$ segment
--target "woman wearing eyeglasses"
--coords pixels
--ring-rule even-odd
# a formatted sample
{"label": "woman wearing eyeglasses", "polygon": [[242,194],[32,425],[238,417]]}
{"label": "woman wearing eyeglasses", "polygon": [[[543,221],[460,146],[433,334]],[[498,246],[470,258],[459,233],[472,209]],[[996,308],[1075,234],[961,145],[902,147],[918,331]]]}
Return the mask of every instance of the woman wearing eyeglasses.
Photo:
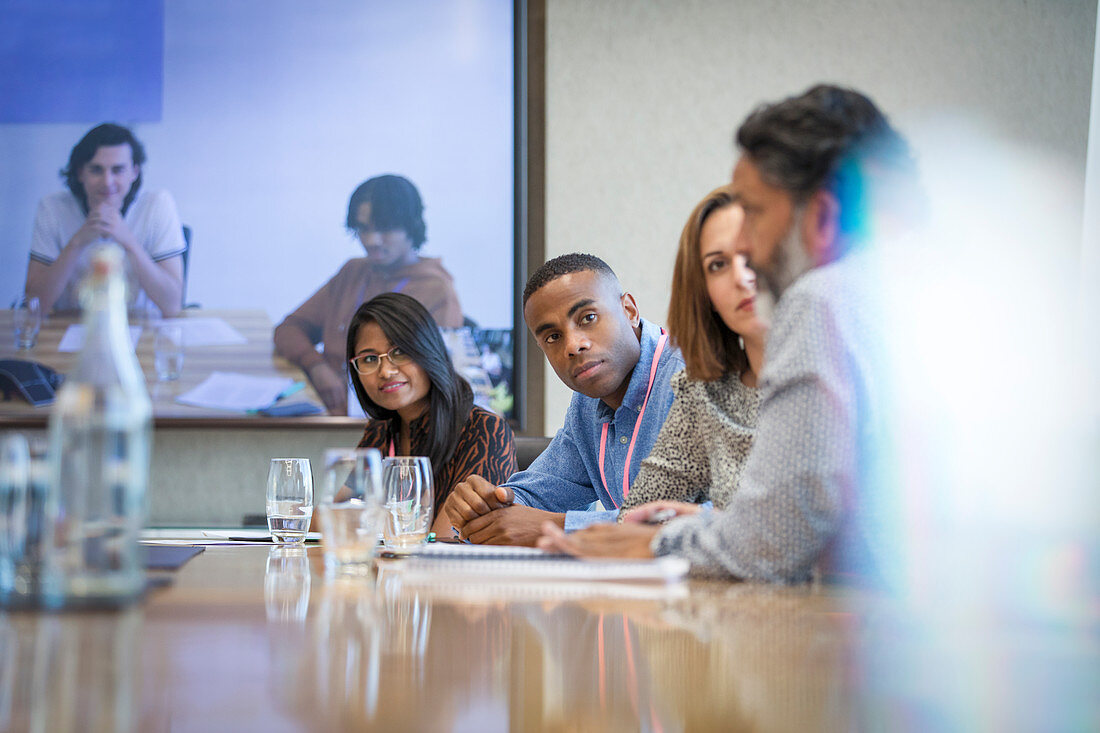
{"label": "woman wearing eyeglasses", "polygon": [[[345,225],[360,241],[367,256],[351,259],[326,283],[278,326],[274,333],[275,351],[303,370],[331,414],[346,415],[348,395],[342,360],[345,329],[356,307],[380,293],[399,292],[411,296],[424,305],[441,328],[457,328],[463,325],[463,315],[452,278],[437,258],[419,256],[419,252],[426,239],[422,200],[416,186],[406,178],[396,175],[382,175],[367,180],[354,191],[349,201]],[[324,343],[323,354],[316,350],[317,343]]]}
{"label": "woman wearing eyeglasses", "polygon": [[504,418],[474,405],[471,386],[455,372],[435,320],[417,300],[401,293],[384,293],[359,306],[347,328],[348,373],[358,401],[370,420],[358,447],[378,448],[384,456],[427,456],[431,460],[434,480],[436,517],[432,530],[443,536],[449,536],[450,521],[438,511],[454,485],[475,473],[499,485],[518,469],[512,430]]}

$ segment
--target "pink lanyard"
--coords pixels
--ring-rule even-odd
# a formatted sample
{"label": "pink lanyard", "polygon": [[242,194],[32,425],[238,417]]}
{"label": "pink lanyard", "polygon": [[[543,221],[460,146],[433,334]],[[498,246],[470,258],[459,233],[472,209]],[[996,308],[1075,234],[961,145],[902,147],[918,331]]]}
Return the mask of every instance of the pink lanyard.
{"label": "pink lanyard", "polygon": [[[625,499],[629,491],[629,468],[633,452],[640,427],[654,382],[660,356],[668,337],[663,328],[660,338],[654,352],[646,394],[634,426],[633,434],[627,452],[623,473],[623,498]],[[604,422],[602,429],[599,456],[599,466],[601,478],[605,491],[614,503],[607,485],[604,469],[606,446],[609,422]]]}

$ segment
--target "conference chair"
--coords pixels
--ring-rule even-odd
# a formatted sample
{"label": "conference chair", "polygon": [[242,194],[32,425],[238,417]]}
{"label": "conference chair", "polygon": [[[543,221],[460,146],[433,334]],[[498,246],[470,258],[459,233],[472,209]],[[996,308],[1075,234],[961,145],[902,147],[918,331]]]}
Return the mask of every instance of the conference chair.
{"label": "conference chair", "polygon": [[181,308],[199,308],[200,304],[187,302],[187,289],[189,274],[189,265],[191,250],[193,233],[190,226],[183,225],[182,230],[185,243],[185,247],[182,254],[183,274],[181,293]]}

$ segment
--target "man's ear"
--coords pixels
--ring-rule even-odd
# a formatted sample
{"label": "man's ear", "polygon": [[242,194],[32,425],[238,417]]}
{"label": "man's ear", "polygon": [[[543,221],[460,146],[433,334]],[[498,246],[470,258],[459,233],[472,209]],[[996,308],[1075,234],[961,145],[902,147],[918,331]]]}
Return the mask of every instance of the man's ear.
{"label": "man's ear", "polygon": [[816,265],[822,265],[832,260],[838,243],[840,207],[837,199],[831,192],[819,190],[812,194],[806,205],[802,221],[802,240],[808,254]]}
{"label": "man's ear", "polygon": [[637,328],[640,324],[640,313],[633,296],[629,293],[624,293],[621,297],[621,302],[625,313],[632,327]]}

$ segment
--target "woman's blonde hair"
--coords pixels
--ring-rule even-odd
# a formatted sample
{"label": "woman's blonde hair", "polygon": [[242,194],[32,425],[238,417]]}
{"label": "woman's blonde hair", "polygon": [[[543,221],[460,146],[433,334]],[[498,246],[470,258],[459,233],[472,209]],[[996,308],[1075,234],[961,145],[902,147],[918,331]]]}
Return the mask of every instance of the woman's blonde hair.
{"label": "woman's blonde hair", "polygon": [[722,378],[731,372],[741,373],[749,368],[749,362],[738,335],[727,327],[713,308],[708,295],[700,252],[700,239],[703,226],[709,215],[734,204],[730,186],[723,186],[711,192],[694,208],[681,234],[674,268],[668,322],[671,341],[682,351],[688,378],[695,380],[711,381]]}

